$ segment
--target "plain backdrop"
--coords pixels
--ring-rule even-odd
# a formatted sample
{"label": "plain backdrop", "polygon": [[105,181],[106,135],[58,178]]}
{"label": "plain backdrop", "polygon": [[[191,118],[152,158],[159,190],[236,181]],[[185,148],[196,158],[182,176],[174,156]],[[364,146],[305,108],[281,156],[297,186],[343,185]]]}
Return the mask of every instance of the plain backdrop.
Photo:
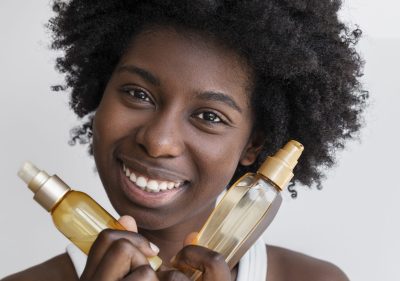
{"label": "plain backdrop", "polygon": [[[299,187],[299,198],[293,201],[288,193],[284,193],[284,201],[278,216],[263,237],[269,243],[293,249],[335,263],[347,273],[352,281],[399,280],[400,225],[398,217],[400,213],[400,191],[397,177],[400,153],[399,113],[400,91],[399,80],[400,46],[399,19],[396,14],[400,7],[397,1],[347,0],[340,15],[345,22],[359,25],[365,33],[358,48],[366,62],[363,84],[371,94],[370,104],[365,116],[366,124],[360,136],[360,141],[351,141],[346,149],[338,154],[338,165],[329,171],[322,192]],[[94,162],[87,154],[85,146],[68,146],[69,129],[80,123],[68,108],[67,95],[52,92],[49,86],[62,82],[62,78],[54,69],[54,60],[56,53],[48,49],[50,35],[43,26],[52,14],[48,0],[1,0],[0,5],[0,133],[0,278],[38,263],[64,251],[68,241],[55,229],[47,212],[32,200],[32,194],[16,176],[16,172],[25,160],[29,160],[51,173],[56,173],[74,188],[87,192],[115,215],[106,197],[94,168]]]}

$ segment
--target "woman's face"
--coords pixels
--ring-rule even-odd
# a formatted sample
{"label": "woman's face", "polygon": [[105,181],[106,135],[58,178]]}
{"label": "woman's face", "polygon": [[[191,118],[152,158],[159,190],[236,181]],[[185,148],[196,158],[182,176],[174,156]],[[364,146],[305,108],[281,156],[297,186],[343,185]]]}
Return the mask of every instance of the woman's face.
{"label": "woman's face", "polygon": [[215,202],[216,196],[221,193],[229,182],[239,162],[247,166],[254,160],[255,154],[250,137],[253,119],[249,101],[249,74],[247,66],[233,52],[197,35],[190,36],[179,34],[172,29],[160,28],[140,33],[124,54],[114,71],[107,85],[102,99],[95,116],[93,126],[93,145],[95,161],[102,181],[113,205],[120,214],[133,215],[140,227],[146,229],[161,229],[208,215]]}

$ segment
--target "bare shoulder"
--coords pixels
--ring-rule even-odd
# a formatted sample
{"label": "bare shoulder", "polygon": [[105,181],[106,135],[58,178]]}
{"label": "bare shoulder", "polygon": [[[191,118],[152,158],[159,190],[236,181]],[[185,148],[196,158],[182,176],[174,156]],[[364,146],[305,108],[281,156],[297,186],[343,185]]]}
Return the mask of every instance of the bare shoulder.
{"label": "bare shoulder", "polygon": [[67,254],[61,254],[42,263],[29,268],[25,270],[11,275],[0,280],[1,281],[40,281],[44,280],[61,281],[75,281],[79,280],[72,263],[70,259]]}
{"label": "bare shoulder", "polygon": [[331,263],[302,254],[301,253],[274,246],[267,246],[268,258],[268,273],[267,280],[270,281],[334,281],[349,281],[349,279],[341,269]]}

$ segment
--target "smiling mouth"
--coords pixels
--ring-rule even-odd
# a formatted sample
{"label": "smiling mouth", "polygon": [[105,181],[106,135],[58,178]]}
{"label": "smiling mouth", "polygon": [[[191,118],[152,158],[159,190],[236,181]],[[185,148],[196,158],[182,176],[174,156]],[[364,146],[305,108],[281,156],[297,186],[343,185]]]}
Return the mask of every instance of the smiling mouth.
{"label": "smiling mouth", "polygon": [[122,168],[126,177],[137,186],[142,190],[151,193],[157,193],[179,188],[187,182],[183,180],[174,181],[155,179],[149,177],[145,175],[140,174],[139,172],[135,171],[131,168],[126,167],[126,165],[122,162]]}

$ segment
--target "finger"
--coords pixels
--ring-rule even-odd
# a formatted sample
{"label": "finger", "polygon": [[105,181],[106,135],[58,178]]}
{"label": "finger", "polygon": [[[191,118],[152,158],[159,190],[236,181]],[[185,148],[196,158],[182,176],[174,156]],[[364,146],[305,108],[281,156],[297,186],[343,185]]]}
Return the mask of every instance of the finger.
{"label": "finger", "polygon": [[146,238],[137,233],[126,231],[114,230],[106,229],[101,232],[93,244],[89,252],[87,263],[84,270],[83,275],[86,279],[93,275],[101,260],[112,244],[115,241],[123,238],[128,240],[146,256],[154,256],[158,254],[158,250],[153,246],[154,250]]}
{"label": "finger", "polygon": [[124,239],[120,239],[112,243],[112,244],[101,260],[93,277],[94,280],[102,280],[106,281],[111,280],[121,280],[125,276],[136,268],[144,265],[148,265],[147,259],[140,250],[133,245],[130,240]]}
{"label": "finger", "polygon": [[163,271],[157,272],[158,279],[164,281],[172,280],[175,281],[191,281],[191,279],[183,273],[177,270],[169,270],[167,271]]}
{"label": "finger", "polygon": [[134,218],[130,216],[126,215],[124,215],[118,219],[119,222],[126,230],[134,232],[138,232],[138,230],[136,222]]}
{"label": "finger", "polygon": [[[126,239],[129,241],[143,253],[144,255],[149,257],[157,255],[159,251],[158,247],[151,243],[143,236],[137,233],[129,231],[111,230],[106,229],[100,233],[94,244],[98,244],[111,245],[115,241],[122,238]],[[98,253],[103,255],[106,249],[103,249],[103,251],[100,250]]]}
{"label": "finger", "polygon": [[203,280],[230,280],[231,274],[229,267],[222,255],[204,247],[193,245],[188,245],[183,248],[176,256],[173,260],[172,263],[173,266],[186,272],[188,268],[195,269],[203,272]]}
{"label": "finger", "polygon": [[188,234],[184,240],[184,246],[194,244],[194,246],[197,242],[197,238],[198,232],[192,232]]}
{"label": "finger", "polygon": [[[133,217],[126,215],[124,215],[118,219],[119,223],[127,230],[132,232],[136,232],[137,234],[138,230],[137,225],[135,220]],[[151,249],[158,254],[159,250],[159,248],[154,244],[150,242],[149,242]]]}
{"label": "finger", "polygon": [[137,280],[144,281],[159,281],[159,280],[156,273],[154,271],[149,265],[143,265],[136,268],[135,269],[135,270],[126,276],[122,281],[139,281]]}

